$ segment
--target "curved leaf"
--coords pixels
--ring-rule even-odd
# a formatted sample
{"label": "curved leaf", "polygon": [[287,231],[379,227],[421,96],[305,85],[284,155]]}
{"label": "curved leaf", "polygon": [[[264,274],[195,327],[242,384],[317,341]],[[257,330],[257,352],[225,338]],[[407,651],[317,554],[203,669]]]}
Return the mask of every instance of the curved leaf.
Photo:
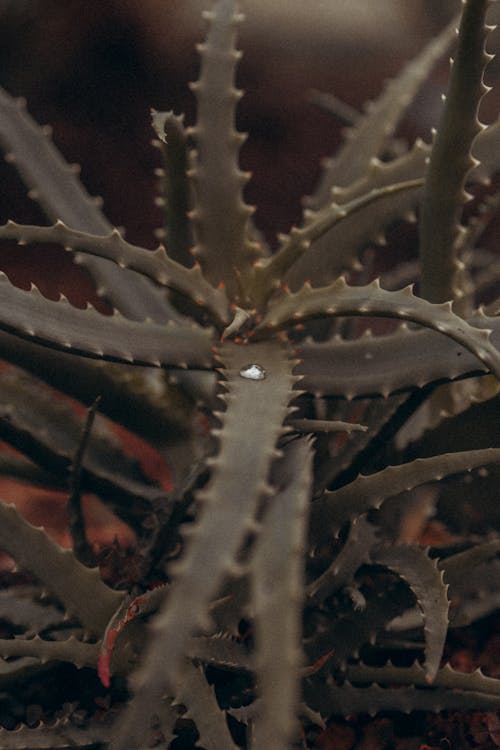
{"label": "curved leaf", "polygon": [[47,536],[43,529],[34,527],[21,517],[13,505],[6,505],[0,501],[0,548],[12,556],[20,567],[34,574],[61,602],[70,614],[75,614],[88,632],[97,637],[102,636],[108,621],[123,598],[123,593],[115,591],[104,584],[100,577],[98,569],[89,569],[77,561],[71,550],[61,548]]}
{"label": "curved leaf", "polygon": [[256,543],[251,564],[255,637],[255,654],[257,689],[262,701],[253,725],[252,741],[256,748],[272,748],[276,750],[287,750],[296,733],[296,716],[300,693],[299,669],[302,661],[301,649],[304,551],[306,546],[306,523],[312,480],[312,466],[313,454],[310,440],[292,441],[285,449],[284,467],[278,466],[280,472],[285,471],[288,475],[278,488],[276,496],[272,498],[264,518],[264,525]]}
{"label": "curved leaf", "polygon": [[[253,283],[256,291],[250,294],[259,307],[263,299],[267,299],[274,289],[279,286],[289,270],[293,273],[294,266],[302,260],[304,265],[308,268],[308,278],[317,278],[317,269],[314,264],[314,256],[310,257],[309,249],[315,242],[331,232],[334,227],[344,224],[344,221],[359,214],[374,203],[379,216],[382,212],[379,203],[389,204],[391,197],[397,198],[400,193],[413,192],[423,185],[423,179],[417,179],[387,184],[381,187],[375,187],[347,202],[331,202],[319,212],[308,214],[307,220],[302,227],[295,227],[288,236],[282,239],[280,249],[267,261],[255,266]],[[329,253],[338,260],[339,253]],[[327,279],[332,275],[328,274]]]}
{"label": "curved leaf", "polygon": [[337,490],[324,493],[322,497],[314,502],[311,509],[311,538],[317,543],[337,534],[344,524],[372,508],[378,508],[386,498],[408,491],[425,483],[438,480],[450,474],[470,471],[474,468],[492,463],[500,462],[500,449],[483,449],[475,451],[465,451],[418,459],[412,462],[397,466],[390,466],[377,473],[365,476],[360,475],[351,483]]}
{"label": "curved leaf", "polygon": [[227,300],[223,291],[215,289],[205,279],[198,265],[189,269],[171,259],[161,245],[154,251],[130,244],[124,240],[119,231],[115,229],[110,233],[100,236],[73,230],[60,221],[49,227],[17,224],[11,221],[0,227],[0,238],[15,239],[21,244],[36,242],[60,243],[66,251],[76,253],[76,262],[82,262],[82,253],[109,260],[123,269],[129,269],[145,276],[157,284],[167,287],[187,296],[196,304],[208,310],[217,321],[224,323],[227,312]]}
{"label": "curved leaf", "polygon": [[[419,388],[435,382],[473,376],[487,372],[487,368],[471,353],[458,346],[452,339],[444,338],[433,331],[410,329],[404,322],[395,332],[374,337],[369,330],[357,339],[345,340],[337,336],[328,341],[320,342],[308,339],[298,345],[297,354],[302,360],[296,369],[297,374],[303,375],[302,386],[311,392],[325,396],[339,396],[347,399],[379,395],[386,397],[392,393]],[[472,326],[492,330],[490,342],[500,350],[500,317],[490,317],[475,315],[466,321]]]}
{"label": "curved leaf", "polygon": [[448,586],[443,583],[443,573],[439,569],[437,560],[432,560],[426,551],[417,546],[398,545],[390,548],[381,547],[372,553],[372,562],[386,566],[406,581],[415,595],[424,620],[425,647],[425,671],[428,682],[432,683],[435,679],[443,652],[449,622],[448,617],[449,601],[447,595]]}
{"label": "curved leaf", "polygon": [[[123,719],[121,731],[112,746],[113,750],[136,748],[141,741],[138,717],[151,712],[164,693],[175,694],[182,678],[182,666],[189,638],[195,629],[206,625],[209,604],[220,588],[225,576],[235,569],[235,559],[248,531],[254,527],[254,517],[261,502],[276,496],[276,491],[269,483],[271,467],[277,455],[276,442],[284,430],[283,423],[289,412],[289,403],[293,396],[292,388],[296,380],[291,373],[294,363],[288,359],[286,350],[272,342],[245,346],[225,342],[218,348],[226,392],[221,398],[227,405],[226,411],[215,413],[222,426],[212,432],[219,443],[218,454],[210,459],[211,477],[207,485],[196,497],[200,506],[200,518],[190,527],[185,551],[180,561],[172,567],[174,582],[163,607],[153,621],[154,635],[140,671],[134,680],[135,696]],[[260,366],[263,377],[255,379],[242,376],[239,372],[247,370],[250,362]],[[249,435],[258,435],[258,440],[248,439]]]}
{"label": "curved leaf", "polygon": [[[4,90],[0,88],[0,140],[6,152],[6,159],[13,164],[50,219],[54,221],[61,220],[76,230],[107,235],[113,228],[96,204],[96,200],[89,196],[78,179],[73,168],[67,164],[50,139],[50,129],[40,128],[26,111],[24,102],[13,98]],[[98,292],[105,295],[125,316],[140,320],[148,317],[164,322],[170,318],[169,305],[163,295],[147,280],[134,278],[128,271],[124,273],[107,261],[91,258],[84,264],[96,283]]]}
{"label": "curved leaf", "polygon": [[368,105],[364,114],[356,119],[354,126],[348,132],[345,142],[333,159],[327,164],[323,175],[315,194],[307,201],[311,207],[318,208],[328,202],[333,187],[348,185],[361,177],[368,171],[372,159],[379,157],[389,137],[394,131],[401,117],[414,98],[420,86],[429,74],[432,68],[454,41],[458,19],[454,18],[441,33],[429,42],[420,53],[403,68],[397,77],[388,82],[380,97]]}
{"label": "curved leaf", "polygon": [[342,588],[353,584],[356,572],[363,564],[370,561],[373,547],[379,542],[376,527],[361,517],[354,519],[343,547],[325,571],[317,578],[312,581],[307,588],[308,599],[318,604],[335,592]]}
{"label": "curved leaf", "polygon": [[435,330],[451,338],[469,350],[490,368],[500,378],[500,353],[489,341],[491,331],[487,329],[479,329],[471,326],[464,320],[452,312],[451,303],[432,304],[415,296],[411,286],[399,291],[388,292],[380,288],[378,279],[366,286],[348,286],[344,278],[342,276],[329,286],[312,289],[308,284],[298,292],[285,294],[269,305],[269,310],[257,328],[257,337],[264,337],[272,331],[282,328],[288,328],[315,317],[342,316],[377,316],[398,318],[411,321]]}
{"label": "curved leaf", "polygon": [[213,687],[209,685],[202,669],[190,663],[186,663],[181,684],[176,694],[175,703],[180,703],[186,706],[187,710],[185,716],[194,720],[200,736],[200,742],[206,750],[236,750],[236,746],[233,742],[227,724],[225,715],[218,706]]}
{"label": "curved leaf", "polygon": [[211,341],[209,332],[194,324],[189,326],[170,323],[163,325],[149,321],[140,322],[127,319],[116,313],[112,316],[102,315],[89,306],[85,311],[74,307],[62,297],[56,302],[44,298],[35,286],[29,291],[24,291],[10,284],[6,276],[0,273],[0,290],[4,305],[3,317],[0,321],[0,329],[37,343],[89,357],[127,363],[171,367],[189,367],[207,369],[211,367]]}
{"label": "curved leaf", "polygon": [[21,725],[15,730],[0,729],[0,746],[6,750],[57,750],[65,748],[84,748],[109,742],[114,729],[113,725],[100,722],[92,722],[88,727],[81,727],[67,719],[61,719],[52,724],[41,724],[35,728]]}

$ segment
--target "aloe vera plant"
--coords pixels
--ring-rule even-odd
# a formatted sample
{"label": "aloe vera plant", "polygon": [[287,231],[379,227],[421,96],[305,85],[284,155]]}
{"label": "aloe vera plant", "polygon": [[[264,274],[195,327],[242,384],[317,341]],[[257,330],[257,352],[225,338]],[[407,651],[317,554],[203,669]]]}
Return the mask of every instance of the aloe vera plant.
{"label": "aloe vera plant", "polygon": [[[0,504],[0,545],[36,583],[5,589],[5,618],[21,629],[20,637],[0,639],[1,673],[5,691],[38,678],[62,662],[93,671],[115,699],[110,716],[63,717],[54,722],[0,729],[0,748],[62,747],[107,744],[113,750],[170,744],[192,722],[206,750],[245,747],[279,750],[294,746],[304,728],[338,715],[386,710],[497,709],[500,705],[500,682],[481,673],[461,674],[442,659],[448,630],[496,610],[500,544],[487,515],[479,530],[465,513],[479,484],[482,496],[495,493],[500,452],[489,437],[478,447],[454,437],[461,424],[470,425],[475,409],[486,422],[495,408],[500,374],[500,328],[497,302],[480,303],[495,284],[499,261],[474,250],[495,213],[496,195],[485,198],[465,222],[466,187],[493,177],[500,167],[500,125],[481,126],[476,115],[484,90],[488,0],[464,0],[462,15],[425,48],[354,123],[340,152],[327,166],[302,218],[272,253],[256,229],[243,193],[248,177],[237,165],[243,135],[235,130],[237,49],[235,35],[242,18],[236,0],[217,0],[207,13],[208,35],[199,48],[202,72],[193,87],[198,112],[192,128],[171,112],[153,112],[153,124],[166,166],[160,172],[166,216],[165,244],[152,251],[130,244],[106,219],[46,135],[5,91],[0,94],[0,142],[53,224],[33,227],[10,222],[0,227],[0,238],[25,243],[58,243],[84,267],[113,309],[112,316],[18,288],[1,276],[0,355],[10,366],[0,372],[0,435],[27,457],[3,456],[2,471],[7,476],[66,489],[73,548],[64,550],[7,504]],[[127,581],[103,582],[87,538],[80,494],[94,491],[135,532],[136,575]],[[456,23],[460,28],[448,93],[432,145],[419,141],[402,154],[390,150],[398,123],[434,63],[453,45]],[[393,224],[419,209],[419,269],[397,268],[377,279],[374,261],[362,252]],[[168,491],[139,468],[107,426],[111,420],[148,441],[172,464],[175,485]],[[418,513],[441,513],[454,532],[449,543],[425,547],[402,531]],[[397,322],[376,336],[352,322],[356,318],[391,318]],[[54,398],[54,388],[88,406],[99,399],[86,420],[67,400]],[[402,652],[407,666],[375,663],[372,657]],[[448,449],[432,455],[432,436],[440,434]],[[445,496],[450,486],[454,496],[453,514]],[[97,408],[109,421],[93,424]]]}

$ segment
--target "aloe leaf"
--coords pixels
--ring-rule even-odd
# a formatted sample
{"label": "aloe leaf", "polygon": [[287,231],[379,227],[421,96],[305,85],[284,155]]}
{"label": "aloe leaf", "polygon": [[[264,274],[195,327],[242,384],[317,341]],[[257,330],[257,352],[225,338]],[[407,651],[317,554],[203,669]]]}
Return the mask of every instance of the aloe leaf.
{"label": "aloe leaf", "polygon": [[0,618],[23,631],[23,638],[31,638],[40,633],[60,625],[63,620],[64,615],[60,608],[51,603],[42,601],[40,587],[31,585],[17,585],[0,591]]}
{"label": "aloe leaf", "polygon": [[[47,131],[39,127],[26,111],[22,100],[15,100],[4,90],[0,88],[0,140],[6,152],[6,159],[14,164],[21,177],[36,197],[48,217],[54,221],[61,220],[76,230],[106,235],[113,229],[96,204],[83,188],[74,171],[64,160],[51,141]],[[163,295],[144,279],[137,279],[130,273],[121,271],[107,261],[91,258],[86,261],[85,265],[95,282],[99,293],[105,295],[125,316],[140,320],[150,317],[163,322],[169,319],[169,306]]]}
{"label": "aloe leaf", "polygon": [[71,551],[60,547],[47,536],[43,529],[36,528],[23,519],[12,505],[0,504],[0,548],[12,556],[19,566],[35,575],[61,602],[69,613],[76,615],[88,632],[97,637],[101,636],[109,620],[123,598],[123,594],[106,586],[100,578],[98,569],[89,569],[78,562]]}
{"label": "aloe leaf", "polygon": [[[386,244],[385,233],[396,222],[417,220],[415,215],[422,189],[415,181],[415,187],[380,197],[376,202],[368,203],[354,214],[347,216],[341,224],[335,225],[309,247],[307,254],[297,260],[284,279],[294,290],[308,279],[315,286],[321,286],[347,271],[360,270],[363,264],[363,251],[369,246]],[[330,199],[341,205],[352,203],[374,190],[380,190],[388,185],[421,180],[425,176],[430,147],[418,139],[409,152],[390,162],[373,161],[365,175],[347,188],[335,188]]]}
{"label": "aloe leaf", "polygon": [[500,156],[498,146],[500,139],[500,116],[497,120],[484,129],[477,134],[473,143],[473,152],[476,163],[469,175],[471,181],[486,183],[490,182],[492,177],[500,170]]}
{"label": "aloe leaf", "polygon": [[353,583],[356,572],[363,564],[370,561],[373,547],[379,541],[377,537],[377,528],[362,517],[354,518],[345,544],[325,571],[308,585],[307,590],[308,599],[312,602],[319,604],[332,594],[342,588]]}
{"label": "aloe leaf", "polygon": [[194,251],[208,280],[217,287],[222,282],[231,300],[238,301],[240,293],[238,274],[247,274],[258,254],[258,246],[248,239],[248,219],[253,210],[243,202],[243,188],[249,177],[238,168],[239,149],[245,137],[234,128],[235,110],[240,93],[234,86],[235,68],[241,54],[234,47],[235,26],[242,20],[234,0],[218,0],[211,11],[204,13],[210,24],[206,42],[198,47],[201,57],[201,71],[199,80],[191,86],[197,99],[198,123],[188,131],[197,144],[192,167],[188,173],[193,183],[195,197],[194,208],[191,213],[196,241]]}
{"label": "aloe leaf", "polygon": [[354,686],[349,681],[340,686],[323,686],[312,693],[312,703],[326,717],[332,714],[344,716],[354,713],[374,715],[386,711],[399,711],[407,714],[418,711],[428,711],[436,713],[447,710],[470,711],[475,710],[494,711],[500,708],[500,696],[491,693],[457,689],[453,690],[432,688],[426,690],[413,687],[401,687],[393,688],[372,684],[361,687]]}
{"label": "aloe leaf", "polygon": [[386,566],[406,581],[416,596],[418,606],[421,610],[424,622],[425,646],[425,667],[426,677],[429,683],[433,682],[436,676],[443,651],[447,633],[449,601],[447,594],[447,586],[443,581],[443,574],[439,569],[437,560],[432,560],[426,551],[417,546],[403,545],[398,545],[390,548],[382,547],[376,550],[372,555],[373,562]]}
{"label": "aloe leaf", "polygon": [[309,94],[308,100],[337,119],[342,124],[350,126],[357,122],[361,115],[357,109],[341,99],[331,92],[320,91],[316,89],[312,89]]}
{"label": "aloe leaf", "polygon": [[51,725],[43,724],[35,728],[20,725],[16,730],[0,729],[0,747],[4,750],[57,750],[65,748],[87,748],[91,746],[104,744],[110,741],[113,730],[113,725],[94,721],[87,727],[78,726],[67,719],[62,719]]}
{"label": "aloe leaf", "polygon": [[185,666],[182,682],[177,692],[175,702],[184,704],[188,710],[185,716],[193,719],[200,735],[199,743],[207,750],[236,750],[236,746],[233,742],[227,724],[225,715],[218,706],[213,687],[209,685],[201,668],[187,662]]}
{"label": "aloe leaf", "polygon": [[0,654],[2,658],[29,656],[39,659],[42,664],[55,661],[61,661],[74,664],[77,668],[90,667],[96,669],[99,652],[99,643],[84,643],[72,637],[66,640],[48,641],[36,636],[31,638],[0,639]]}
{"label": "aloe leaf", "polygon": [[296,431],[304,433],[322,433],[345,432],[349,433],[356,432],[366,432],[368,428],[364,425],[340,420],[300,419],[295,419],[290,422],[290,426]]}
{"label": "aloe leaf", "polygon": [[494,613],[500,606],[500,561],[496,558],[478,566],[467,574],[467,585],[456,586],[450,590],[450,595],[453,605],[450,615],[450,628],[466,627],[475,622]]}
{"label": "aloe leaf", "polygon": [[117,312],[112,316],[103,315],[90,307],[84,310],[73,307],[63,297],[57,302],[46,300],[34,286],[29,292],[12,286],[4,275],[0,275],[0,287],[7,317],[0,321],[0,328],[37,343],[89,357],[127,363],[180,367],[200,367],[205,370],[211,367],[211,339],[207,331],[195,325],[189,326],[172,323],[161,325],[152,321],[140,323],[123,317]]}
{"label": "aloe leaf", "polygon": [[[466,627],[494,613],[500,606],[500,560],[496,558],[466,571],[466,579],[457,584],[448,587],[448,595],[451,603],[449,615],[449,630]],[[418,643],[414,641],[406,641],[407,646],[397,636],[412,630],[417,630],[421,627],[422,617],[419,608],[414,607],[394,619],[388,626],[388,635],[379,639],[381,647],[398,648],[397,643],[402,643],[405,648],[411,643],[410,649],[418,648]]]}
{"label": "aloe leaf", "polygon": [[345,142],[336,155],[327,165],[317,190],[308,203],[317,208],[328,202],[331,189],[335,186],[345,186],[363,176],[368,169],[372,159],[380,155],[388,139],[394,131],[401,117],[414,98],[420,86],[428,76],[432,68],[445,53],[455,39],[454,31],[459,20],[455,19],[435,38],[431,40],[417,56],[405,66],[396,78],[388,83],[382,95],[366,108],[366,113],[356,119],[354,126],[347,132]]}
{"label": "aloe leaf", "polygon": [[[309,339],[298,345],[297,354],[302,360],[295,371],[304,376],[302,384],[306,390],[325,396],[340,396],[348,399],[380,395],[386,397],[393,393],[418,388],[441,381],[474,376],[487,372],[487,368],[479,362],[477,358],[450,339],[444,339],[433,331],[410,329],[404,322],[394,333],[374,337],[369,330],[357,339],[345,340],[338,336],[324,342],[319,342]],[[491,342],[500,350],[500,318],[476,314],[468,319],[468,323],[474,327],[491,329]]]}
{"label": "aloe leaf", "polygon": [[398,430],[402,419],[405,419],[404,409],[407,402],[407,396],[399,394],[382,399],[372,399],[364,404],[345,402],[341,402],[341,406],[345,407],[347,414],[355,414],[357,419],[360,412],[367,429],[348,436],[348,439],[339,445],[338,441],[329,445],[327,455],[324,459],[317,461],[316,480],[316,487],[322,489],[333,483],[337,486],[342,485],[356,477],[361,467],[365,467],[372,457],[380,454],[381,450]]}
{"label": "aloe leaf", "polygon": [[[247,724],[255,719],[258,715],[262,707],[262,699],[258,698],[250,704],[228,709],[227,713],[232,716],[238,721]],[[302,702],[299,707],[299,719],[303,719],[306,723],[315,725],[325,729],[326,725],[319,713],[315,712]]]}
{"label": "aloe leaf", "polygon": [[255,668],[253,656],[249,654],[246,645],[231,638],[232,637],[223,634],[219,634],[212,636],[200,636],[192,638],[188,650],[188,657],[196,662],[200,662],[207,666],[214,666],[220,669],[231,671],[242,671],[253,672]]}
{"label": "aloe leaf", "polygon": [[321,629],[305,640],[304,645],[309,664],[313,664],[331,654],[328,660],[343,670],[349,659],[359,657],[360,650],[365,644],[374,643],[378,634],[384,631],[392,620],[414,605],[414,597],[407,585],[399,581],[392,585],[385,582],[383,589],[363,591],[365,602],[363,610],[353,608],[352,603],[340,610],[337,617],[325,620]]}
{"label": "aloe leaf", "polygon": [[61,478],[48,471],[43,470],[31,461],[22,456],[11,453],[2,452],[0,455],[0,476],[7,477],[35,486],[53,489],[66,489],[66,482]]}
{"label": "aloe leaf", "polygon": [[417,459],[409,463],[396,466],[389,466],[379,472],[367,476],[360,475],[351,483],[337,490],[325,493],[313,503],[311,510],[311,538],[317,543],[336,535],[344,524],[372,508],[378,508],[385,499],[413,489],[425,483],[438,480],[448,475],[470,471],[475,468],[500,461],[500,449],[482,449],[475,451],[464,451]]}
{"label": "aloe leaf", "polygon": [[161,448],[167,443],[186,437],[186,428],[192,404],[177,390],[165,382],[161,393],[152,391],[150,384],[138,368],[126,368],[122,365],[97,361],[41,346],[0,330],[0,356],[12,364],[20,366],[53,387],[87,404],[92,403],[97,396],[101,396],[100,411],[107,416]]}
{"label": "aloe leaf", "polygon": [[183,116],[176,116],[173,111],[161,112],[151,110],[152,124],[158,138],[158,144],[162,154],[163,168],[157,170],[163,195],[159,202],[163,208],[165,219],[165,229],[160,233],[165,242],[170,258],[188,267],[192,267],[194,259],[190,251],[193,245],[188,214],[191,207],[187,174],[189,163],[188,139]]}
{"label": "aloe leaf", "polygon": [[170,259],[162,245],[154,251],[150,251],[125,241],[118,230],[114,229],[103,237],[74,230],[59,221],[49,227],[22,225],[10,221],[0,228],[0,238],[15,239],[21,244],[36,242],[58,243],[64,246],[65,250],[76,253],[75,261],[81,262],[83,254],[88,254],[111,261],[121,268],[127,268],[145,276],[157,284],[167,287],[187,296],[196,304],[209,311],[216,321],[224,322],[227,314],[227,300],[223,292],[215,289],[204,278],[199,265],[190,269]]}
{"label": "aloe leaf", "polygon": [[420,292],[423,297],[434,303],[455,299],[462,294],[459,277],[460,263],[456,256],[455,247],[463,205],[469,197],[464,190],[466,179],[475,162],[470,152],[473,140],[481,128],[477,115],[480,101],[487,89],[483,82],[484,69],[491,58],[484,50],[485,38],[489,30],[485,25],[485,16],[490,0],[467,0],[464,4],[459,31],[458,46],[452,68],[449,87],[430,157],[420,214],[419,232],[420,236],[421,279]]}
{"label": "aloe leaf", "polygon": [[[314,214],[310,212],[307,216],[307,220],[302,227],[294,228],[286,238],[282,238],[281,247],[268,261],[255,266],[254,273],[255,299],[257,305],[261,305],[261,298],[267,299],[275,287],[280,286],[280,281],[295,264],[303,260],[303,265],[308,266],[309,278],[312,270],[317,274],[317,267],[311,267],[312,260],[309,256],[309,247],[327,234],[331,243],[331,230],[346,220],[359,214],[367,207],[376,204],[380,216],[380,203],[389,203],[392,197],[396,197],[403,192],[413,192],[423,185],[421,177],[417,179],[394,183],[373,188],[347,202],[337,203],[330,203],[320,211]],[[337,256],[338,263],[338,253],[329,253]],[[388,213],[382,212],[386,218]],[[369,227],[373,232],[373,224]]]}
{"label": "aloe leaf", "polygon": [[452,312],[451,303],[432,304],[415,296],[411,286],[399,291],[388,292],[380,288],[378,278],[366,286],[358,287],[348,286],[344,278],[340,277],[329,286],[313,289],[307,284],[296,293],[287,293],[269,306],[267,313],[257,328],[257,334],[264,335],[268,331],[291,327],[314,317],[337,316],[374,316],[398,318],[411,321],[435,330],[449,337],[470,351],[500,378],[500,353],[489,340],[491,331],[470,326],[467,322]]}
{"label": "aloe leaf", "polygon": [[[276,455],[276,443],[283,431],[283,422],[289,412],[289,403],[293,395],[292,389],[296,380],[291,373],[294,363],[288,359],[287,352],[274,342],[243,346],[226,342],[220,345],[218,356],[222,365],[223,385],[227,392],[220,397],[227,405],[226,411],[215,413],[222,426],[212,432],[219,444],[218,454],[208,461],[212,476],[207,485],[196,497],[200,506],[200,518],[189,529],[185,551],[180,561],[172,567],[174,582],[163,607],[153,621],[154,635],[142,667],[134,680],[135,696],[123,719],[121,731],[112,746],[113,750],[137,747],[140,741],[138,717],[150,712],[164,693],[175,694],[182,675],[182,665],[189,637],[195,629],[207,624],[208,607],[228,573],[235,569],[235,559],[247,532],[253,527],[255,514],[262,500],[274,497],[276,491],[269,483],[270,470]],[[260,366],[258,379],[247,377],[250,363]],[[248,440],[248,434],[259,434],[259,440]]]}
{"label": "aloe leaf", "polygon": [[[2,438],[29,456],[43,467],[60,477],[66,475],[66,481],[83,432],[84,422],[66,402],[54,398],[54,392],[26,374],[8,371],[0,372],[0,434]],[[117,439],[101,425],[96,427],[91,437],[83,464],[86,487],[109,499],[120,516],[137,523],[148,507],[162,492],[160,487],[144,475],[138,463],[126,455]]]}
{"label": "aloe leaf", "polygon": [[495,559],[500,550],[500,540],[491,540],[491,541],[476,545],[468,549],[440,560],[439,567],[444,571],[445,579],[452,590],[461,587],[467,579],[467,575],[470,570],[485,562]]}
{"label": "aloe leaf", "polygon": [[37,199],[48,216],[52,216],[54,220],[61,219],[73,228],[103,234],[110,233],[112,226],[99,209],[95,199],[88,195],[78,179],[73,168],[68,165],[50,139],[50,128],[41,128],[26,111],[25,102],[21,99],[16,99],[0,88],[0,140],[6,152],[7,161],[13,164],[29,188],[34,191]]}
{"label": "aloe leaf", "polygon": [[[402,685],[408,684],[420,687],[428,687],[426,671],[419,663],[415,662],[411,667],[396,667],[390,664],[380,667],[371,667],[363,664],[355,665],[349,665],[346,671],[346,676],[351,682],[366,683],[376,682],[381,684],[388,683],[396,683]],[[500,680],[495,678],[485,676],[479,668],[473,672],[465,673],[453,669],[449,663],[439,669],[434,680],[432,689],[441,687],[456,690],[462,690],[494,696],[500,696]]]}
{"label": "aloe leaf", "polygon": [[296,735],[296,717],[300,691],[299,669],[302,661],[301,647],[304,551],[306,546],[305,534],[309,501],[312,483],[312,461],[313,455],[310,440],[293,441],[285,450],[284,469],[287,475],[281,482],[276,496],[272,498],[264,518],[264,526],[257,541],[251,564],[255,638],[255,654],[257,689],[262,700],[261,710],[255,719],[252,730],[252,745],[256,748],[272,747],[276,750],[286,750]]}

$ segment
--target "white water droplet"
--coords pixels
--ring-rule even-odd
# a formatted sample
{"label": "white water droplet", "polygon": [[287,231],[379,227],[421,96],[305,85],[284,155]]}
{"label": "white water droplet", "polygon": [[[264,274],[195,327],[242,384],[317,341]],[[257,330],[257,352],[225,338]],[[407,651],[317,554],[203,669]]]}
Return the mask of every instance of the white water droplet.
{"label": "white water droplet", "polygon": [[257,364],[253,363],[244,366],[240,371],[240,376],[247,379],[256,380],[263,380],[266,376],[266,372],[264,368]]}

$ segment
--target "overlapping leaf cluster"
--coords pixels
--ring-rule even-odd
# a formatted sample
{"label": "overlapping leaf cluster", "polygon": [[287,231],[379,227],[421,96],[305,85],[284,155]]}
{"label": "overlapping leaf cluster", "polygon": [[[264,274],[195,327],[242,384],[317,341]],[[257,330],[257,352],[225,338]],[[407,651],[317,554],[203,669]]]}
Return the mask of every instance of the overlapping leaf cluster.
{"label": "overlapping leaf cluster", "polygon": [[[237,747],[284,750],[298,739],[300,722],[307,728],[337,713],[486,708],[500,707],[500,682],[481,674],[461,674],[442,661],[448,631],[492,612],[498,605],[498,522],[489,505],[496,497],[500,448],[493,447],[497,433],[488,428],[478,447],[471,440],[476,419],[492,424],[500,376],[500,322],[490,294],[498,276],[498,259],[475,249],[499,202],[493,193],[462,224],[467,185],[484,182],[500,169],[500,122],[482,128],[476,114],[484,91],[488,0],[465,0],[462,14],[388,85],[379,100],[357,118],[337,156],[327,165],[301,222],[272,254],[255,227],[243,195],[248,176],[237,165],[243,136],[234,129],[238,53],[234,39],[241,19],[236,0],[217,0],[207,13],[208,37],[200,47],[201,75],[193,86],[199,112],[193,128],[171,112],[152,114],[164,162],[165,244],[151,252],[129,243],[112,228],[45,134],[6,92],[0,95],[0,139],[9,158],[53,222],[51,226],[0,226],[0,237],[21,243],[60,243],[90,275],[112,307],[113,315],[46,299],[33,287],[29,292],[0,279],[0,356],[11,365],[0,372],[0,435],[26,456],[2,458],[2,473],[32,483],[67,489],[73,550],[61,549],[8,504],[0,505],[0,545],[36,582],[2,591],[1,618],[11,622],[22,635],[0,639],[4,688],[37,679],[61,662],[96,671],[116,701],[108,719],[67,715],[37,727],[0,730],[0,748],[108,745],[112,750],[166,746],[193,722],[206,750]],[[128,587],[102,581],[83,521],[81,492],[94,491],[135,532],[137,573]],[[433,143],[393,149],[396,126],[432,66],[454,43],[454,25],[461,24],[448,93]],[[85,421],[67,400],[54,398],[54,388],[89,406],[98,398],[98,411],[153,445],[174,467],[174,489],[169,492],[149,478],[125,452],[104,422],[92,425],[96,406]],[[419,208],[419,261],[376,277],[374,258],[364,254],[394,222],[406,220]],[[429,548],[420,544],[433,515],[449,526]],[[371,318],[389,318],[397,321],[381,336],[367,328]],[[352,318],[368,318],[361,329]]]}

